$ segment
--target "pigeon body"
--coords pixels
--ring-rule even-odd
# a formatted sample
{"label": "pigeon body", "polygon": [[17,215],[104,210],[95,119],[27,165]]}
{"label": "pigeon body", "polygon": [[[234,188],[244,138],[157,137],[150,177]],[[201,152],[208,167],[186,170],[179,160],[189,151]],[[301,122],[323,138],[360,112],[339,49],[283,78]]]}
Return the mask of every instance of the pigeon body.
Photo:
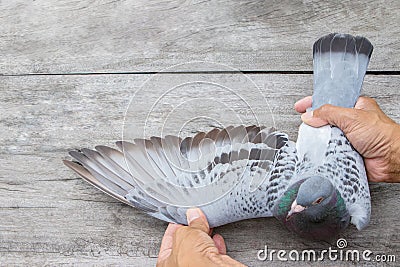
{"label": "pigeon body", "polygon": [[[168,222],[187,224],[186,209],[195,206],[201,208],[209,221],[210,228],[245,219],[274,216],[290,230],[306,238],[317,239],[330,239],[348,226],[350,222],[360,230],[368,225],[370,216],[370,196],[363,159],[353,148],[340,129],[330,126],[315,128],[301,124],[297,143],[290,141],[287,135],[274,129],[256,126],[239,126],[202,132],[182,140],[176,136],[154,137],[147,140],[137,139],[132,143],[124,141],[116,142],[119,150],[99,145],[94,150],[86,149],[69,153],[76,160],[63,162],[97,188],[125,203],[138,208],[152,216]],[[360,93],[362,83],[372,50],[372,45],[367,39],[344,34],[330,34],[319,39],[314,45],[314,80],[313,109],[329,104],[352,108]]]}

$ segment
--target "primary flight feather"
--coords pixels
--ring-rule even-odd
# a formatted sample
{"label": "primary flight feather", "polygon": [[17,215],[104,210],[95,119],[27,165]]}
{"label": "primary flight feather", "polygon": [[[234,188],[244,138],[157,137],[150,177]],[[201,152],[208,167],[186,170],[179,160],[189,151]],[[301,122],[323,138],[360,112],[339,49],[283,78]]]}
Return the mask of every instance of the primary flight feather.
{"label": "primary flight feather", "polygon": [[[371,210],[369,189],[363,159],[353,148],[340,129],[330,126],[315,128],[302,124],[300,128],[297,143],[290,141],[287,135],[271,128],[252,126],[229,127],[200,133],[182,140],[176,136],[154,137],[147,140],[137,139],[132,142],[121,141],[116,143],[119,150],[104,146],[97,146],[95,150],[85,149],[69,152],[75,161],[64,160],[65,164],[94,186],[126,204],[136,207],[161,220],[187,225],[185,212],[189,207],[196,206],[202,209],[209,221],[210,228],[245,219],[274,216],[289,229],[306,238],[319,239],[329,239],[347,227],[351,221],[359,230],[368,225]],[[361,86],[373,48],[370,42],[364,37],[356,37],[346,34],[329,34],[316,41],[313,48],[314,68],[314,89],[312,109],[328,104],[353,108],[360,94]]]}

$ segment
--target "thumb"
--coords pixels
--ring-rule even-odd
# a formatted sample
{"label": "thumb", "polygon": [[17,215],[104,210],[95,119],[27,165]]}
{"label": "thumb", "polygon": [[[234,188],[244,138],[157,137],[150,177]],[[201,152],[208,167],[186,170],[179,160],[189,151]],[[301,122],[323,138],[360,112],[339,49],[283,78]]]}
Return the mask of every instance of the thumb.
{"label": "thumb", "polygon": [[346,108],[334,106],[329,104],[326,104],[315,110],[311,111],[307,111],[306,113],[302,114],[301,118],[303,122],[311,126],[316,127],[320,127],[328,124],[336,126],[343,130],[347,128],[347,127],[353,119],[355,110],[350,108]]}
{"label": "thumb", "polygon": [[215,234],[212,239],[213,239],[214,242],[216,247],[217,247],[220,254],[225,255],[226,255],[227,251],[226,245],[224,240],[222,236],[218,234]]}
{"label": "thumb", "polygon": [[199,208],[192,208],[188,209],[186,214],[189,227],[196,229],[198,229],[208,234],[210,231],[209,225],[205,215],[204,214]]}

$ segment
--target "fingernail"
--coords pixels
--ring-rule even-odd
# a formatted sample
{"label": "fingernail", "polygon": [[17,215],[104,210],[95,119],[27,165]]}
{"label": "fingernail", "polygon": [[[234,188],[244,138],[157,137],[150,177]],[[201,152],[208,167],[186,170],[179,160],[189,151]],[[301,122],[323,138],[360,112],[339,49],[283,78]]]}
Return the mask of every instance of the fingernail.
{"label": "fingernail", "polygon": [[200,218],[200,213],[198,208],[191,208],[187,210],[187,219],[189,224],[194,220],[198,218]]}
{"label": "fingernail", "polygon": [[312,118],[313,118],[313,111],[311,110],[312,111],[308,111],[302,114],[301,118],[303,119],[301,120],[308,120]]}

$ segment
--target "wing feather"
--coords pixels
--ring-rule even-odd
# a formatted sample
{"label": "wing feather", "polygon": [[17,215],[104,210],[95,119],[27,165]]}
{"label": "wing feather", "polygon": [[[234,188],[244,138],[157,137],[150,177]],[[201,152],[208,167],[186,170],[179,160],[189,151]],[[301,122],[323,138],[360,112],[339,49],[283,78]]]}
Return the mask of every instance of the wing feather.
{"label": "wing feather", "polygon": [[117,199],[141,209],[151,215],[162,220],[186,224],[186,208],[197,205],[203,209],[212,227],[243,219],[266,216],[271,216],[275,201],[285,189],[294,173],[291,163],[296,161],[296,151],[294,143],[289,141],[287,135],[265,127],[251,126],[233,126],[223,129],[214,129],[208,132],[202,132],[182,140],[174,135],[163,138],[153,137],[148,140],[135,139],[133,143],[122,141],[115,143],[121,151],[104,146],[96,146],[96,150],[83,149],[82,151],[71,151],[71,155],[78,163],[65,161],[66,165],[75,171],[89,182]]}

